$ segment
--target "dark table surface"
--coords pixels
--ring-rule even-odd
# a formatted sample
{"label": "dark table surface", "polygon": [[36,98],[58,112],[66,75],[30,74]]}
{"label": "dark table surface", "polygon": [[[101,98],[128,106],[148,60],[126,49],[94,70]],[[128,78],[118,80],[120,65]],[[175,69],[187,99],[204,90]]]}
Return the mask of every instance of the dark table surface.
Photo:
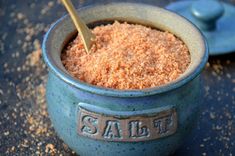
{"label": "dark table surface", "polygon": [[[0,155],[76,155],[73,151],[57,137],[53,129],[46,110],[45,95],[45,84],[47,76],[47,70],[40,57],[40,44],[44,35],[51,23],[66,13],[62,5],[56,0],[51,1],[29,0],[20,1],[10,0],[0,0]],[[175,155],[204,155],[209,155],[213,156],[218,155],[227,155],[231,156],[235,154],[235,61],[235,53],[226,55],[210,57],[209,62],[202,74],[203,86],[204,93],[202,111],[197,125],[184,144],[175,153]],[[96,3],[107,3],[111,1],[93,1],[89,0],[81,1],[73,1],[77,7],[89,5]],[[161,6],[163,7],[173,1],[159,0],[146,0],[145,3]],[[235,2],[229,1],[235,4]]]}

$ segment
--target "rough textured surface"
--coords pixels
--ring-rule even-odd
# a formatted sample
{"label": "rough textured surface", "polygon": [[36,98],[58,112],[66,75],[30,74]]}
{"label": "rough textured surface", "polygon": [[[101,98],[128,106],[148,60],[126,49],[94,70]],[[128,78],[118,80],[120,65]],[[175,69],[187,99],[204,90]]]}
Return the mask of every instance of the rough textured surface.
{"label": "rough textured surface", "polygon": [[116,89],[142,89],[162,85],[174,80],[186,70],[190,62],[190,57],[187,46],[179,39],[169,32],[163,32],[140,25],[115,22],[104,26],[98,26],[94,28],[92,32],[95,34],[96,38],[93,43],[90,53],[86,53],[80,35],[67,46],[62,54],[62,61],[66,69],[76,78],[91,84]]}
{"label": "rough textured surface", "polygon": [[[13,156],[18,155],[72,155],[73,153],[56,135],[47,114],[44,94],[44,90],[47,71],[41,60],[37,60],[38,50],[37,43],[42,41],[42,37],[49,25],[54,21],[66,13],[64,8],[55,1],[48,1],[50,2],[32,0],[22,1],[9,0],[5,1],[0,1],[0,18],[2,22],[0,32],[0,128],[0,151],[1,155]],[[211,57],[207,66],[202,75],[202,80],[204,80],[204,103],[200,117],[197,126],[181,148],[176,151],[175,155],[187,155],[191,156],[206,155],[235,155],[235,122],[234,124],[235,112],[235,54],[216,57]],[[151,4],[157,4],[166,0],[160,1],[146,0],[145,2]],[[80,5],[92,4],[92,0],[88,0],[84,3],[81,1]],[[36,52],[33,56],[29,53]]]}

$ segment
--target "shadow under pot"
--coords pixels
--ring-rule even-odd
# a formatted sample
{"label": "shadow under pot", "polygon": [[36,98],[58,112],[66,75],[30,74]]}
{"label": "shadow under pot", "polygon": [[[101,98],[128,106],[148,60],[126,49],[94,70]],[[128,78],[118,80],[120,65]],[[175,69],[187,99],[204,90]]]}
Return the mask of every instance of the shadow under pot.
{"label": "shadow under pot", "polygon": [[61,62],[61,53],[63,49],[74,36],[75,32],[75,28],[70,18],[66,16],[60,19],[54,24],[50,28],[45,37],[43,43],[43,57],[49,69],[49,73],[46,92],[48,111],[53,125],[57,133],[64,142],[72,149],[82,156],[88,156],[92,155],[101,156],[110,155],[114,156],[126,155],[130,156],[145,155],[157,155],[161,156],[171,154],[180,146],[195,124],[201,104],[200,100],[202,96],[200,92],[202,88],[199,76],[207,61],[208,57],[208,52],[207,47],[201,34],[195,26],[182,17],[176,14],[160,8],[141,4],[123,3],[113,3],[111,4],[90,7],[79,10],[79,14],[86,23],[103,23],[105,21],[125,21],[150,26],[157,29],[170,32],[182,40],[187,46],[190,52],[191,62],[186,71],[178,78],[165,85],[152,88],[137,90],[118,90],[94,86],[75,79],[67,72]]}

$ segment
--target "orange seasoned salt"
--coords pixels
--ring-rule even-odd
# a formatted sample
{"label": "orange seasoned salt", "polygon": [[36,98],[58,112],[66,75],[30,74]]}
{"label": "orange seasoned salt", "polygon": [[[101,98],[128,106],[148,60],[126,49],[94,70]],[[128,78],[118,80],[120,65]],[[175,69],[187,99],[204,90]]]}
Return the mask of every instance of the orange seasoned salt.
{"label": "orange seasoned salt", "polygon": [[190,63],[190,56],[188,48],[181,40],[170,33],[161,31],[140,25],[134,24],[122,23],[116,22],[110,25],[100,26],[95,27],[92,31],[95,34],[96,38],[89,54],[86,53],[80,37],[78,36],[65,48],[61,55],[62,63],[70,74],[74,77],[84,82],[99,86],[116,89],[142,89],[162,85],[174,80],[182,74],[186,70]]}

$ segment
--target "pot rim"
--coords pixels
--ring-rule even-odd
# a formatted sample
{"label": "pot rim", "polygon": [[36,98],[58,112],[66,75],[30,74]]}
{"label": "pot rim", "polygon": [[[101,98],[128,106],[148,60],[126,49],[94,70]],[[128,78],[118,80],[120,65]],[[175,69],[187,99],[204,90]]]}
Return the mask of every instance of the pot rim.
{"label": "pot rim", "polygon": [[[50,36],[53,30],[61,24],[65,19],[70,17],[66,15],[62,17],[53,24],[51,26],[47,32],[43,39],[42,50],[43,58],[49,69],[51,71],[58,77],[65,82],[71,86],[81,90],[95,94],[107,96],[118,97],[140,97],[147,96],[164,93],[165,92],[171,91],[180,87],[186,84],[195,78],[200,74],[207,62],[208,58],[208,46],[201,31],[192,23],[188,20],[183,17],[182,16],[168,10],[146,4],[141,3],[119,2],[115,2],[113,3],[109,3],[104,6],[121,5],[129,5],[134,6],[149,7],[153,9],[158,9],[169,14],[178,20],[185,23],[194,30],[198,34],[194,34],[200,36],[200,40],[202,44],[200,45],[204,50],[204,52],[199,59],[198,63],[196,67],[190,70],[187,74],[183,74],[175,80],[163,85],[150,88],[141,89],[123,90],[114,89],[97,86],[86,83],[74,78],[69,74],[60,69],[55,63],[51,55],[47,50],[49,46],[51,46],[48,42]],[[78,9],[79,12],[85,10],[93,8],[103,6],[99,4],[95,4],[97,5],[88,6]]]}

